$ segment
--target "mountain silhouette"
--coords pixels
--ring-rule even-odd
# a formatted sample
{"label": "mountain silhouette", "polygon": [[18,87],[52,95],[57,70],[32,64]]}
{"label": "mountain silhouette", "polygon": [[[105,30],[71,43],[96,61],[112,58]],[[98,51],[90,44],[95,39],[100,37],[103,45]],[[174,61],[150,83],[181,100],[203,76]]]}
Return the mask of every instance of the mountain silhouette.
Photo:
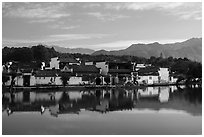
{"label": "mountain silhouette", "polygon": [[95,52],[91,55],[118,55],[116,56],[128,55],[142,57],[149,58],[152,56],[159,57],[161,54],[162,52],[163,57],[170,57],[170,56],[178,58],[180,57],[183,58],[185,57],[194,61],[198,61],[201,62],[202,60],[202,38],[193,38],[186,40],[186,41],[168,44],[161,44],[157,42],[152,43],[148,44],[140,44],[142,43],[137,44],[133,44],[127,48],[122,50],[115,50],[111,51],[101,50]]}

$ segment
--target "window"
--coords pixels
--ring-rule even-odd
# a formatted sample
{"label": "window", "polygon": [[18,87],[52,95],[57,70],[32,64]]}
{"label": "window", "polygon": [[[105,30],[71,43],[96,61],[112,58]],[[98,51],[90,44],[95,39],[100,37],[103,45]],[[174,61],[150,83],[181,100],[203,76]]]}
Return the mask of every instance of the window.
{"label": "window", "polygon": [[152,78],[150,75],[149,79],[151,80]]}

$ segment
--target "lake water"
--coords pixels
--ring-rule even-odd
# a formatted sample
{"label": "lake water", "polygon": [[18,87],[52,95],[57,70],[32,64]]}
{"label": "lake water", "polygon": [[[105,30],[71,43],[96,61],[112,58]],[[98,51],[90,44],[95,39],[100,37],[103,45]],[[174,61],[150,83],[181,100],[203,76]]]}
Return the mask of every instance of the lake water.
{"label": "lake water", "polygon": [[133,89],[129,90],[125,89],[89,90],[85,91],[39,91],[20,91],[14,94],[6,93],[2,94],[2,135],[13,134],[30,134],[34,135],[39,134],[54,134],[58,135],[65,134],[76,134],[81,135],[90,134],[101,135],[99,134],[110,135],[121,135],[134,134],[138,135],[145,134],[145,135],[152,134],[152,135],[159,134],[169,135],[174,134],[188,134],[192,135],[197,134],[202,134],[202,88],[192,88],[169,86],[171,87],[150,87],[142,89]]}

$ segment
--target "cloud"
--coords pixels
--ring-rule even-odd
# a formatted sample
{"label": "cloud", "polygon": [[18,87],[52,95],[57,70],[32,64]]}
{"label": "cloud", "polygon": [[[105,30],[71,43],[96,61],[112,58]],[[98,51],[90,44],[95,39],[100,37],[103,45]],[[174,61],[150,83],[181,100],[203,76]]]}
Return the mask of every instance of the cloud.
{"label": "cloud", "polygon": [[[65,46],[65,47],[70,44],[70,41],[79,40],[99,39],[106,37],[107,37],[111,34],[57,34],[55,35],[50,35],[43,37],[35,39],[14,39],[2,38],[2,42],[3,46],[21,46],[19,47],[25,46],[41,44],[50,45],[58,45]],[[82,48],[84,46],[83,44]]]}
{"label": "cloud", "polygon": [[109,3],[105,4],[105,9],[120,10],[131,10],[138,11],[151,10],[164,11],[170,15],[177,16],[181,19],[191,19],[200,20],[202,17],[202,3],[200,2],[194,2],[196,3],[190,2],[183,2],[185,3],[177,2],[138,2],[132,3],[126,2],[128,3]]}
{"label": "cloud", "polygon": [[71,29],[79,28],[81,26],[79,25],[74,25],[72,26],[62,27],[62,29],[70,30]]}
{"label": "cloud", "polygon": [[100,20],[105,21],[115,21],[117,19],[127,18],[130,16],[123,15],[109,14],[104,14],[100,12],[88,12],[90,13],[86,13],[89,15],[95,17]]}
{"label": "cloud", "polygon": [[64,23],[66,22],[60,21],[56,22],[57,23],[47,25],[48,28],[53,29],[58,29],[65,30],[69,30],[73,29],[78,28],[81,26],[79,25],[68,25]]}
{"label": "cloud", "polygon": [[101,7],[101,4],[99,3],[86,3],[81,7],[86,8],[90,8]]}
{"label": "cloud", "polygon": [[51,19],[47,18],[45,19],[37,19],[29,21],[29,23],[41,23],[54,22],[56,20],[54,19],[53,19],[49,18]]}
{"label": "cloud", "polygon": [[123,10],[121,9],[136,10],[143,10],[158,9],[158,8],[163,9],[172,9],[178,7],[182,5],[182,3],[174,2],[176,3],[163,3],[155,2],[151,3],[147,2],[138,2],[132,3],[126,2],[128,3],[110,3],[109,5],[109,3],[105,5],[105,8],[110,9]]}
{"label": "cloud", "polygon": [[55,35],[51,35],[48,37],[56,41],[57,41],[61,40],[59,41],[64,40],[77,40],[88,39],[99,38],[97,39],[102,38],[107,36],[110,34],[57,34]]}
{"label": "cloud", "polygon": [[32,19],[30,23],[34,22],[43,23],[53,21],[60,18],[70,16],[70,14],[66,12],[63,11],[66,5],[63,3],[25,3],[19,2],[21,3],[4,3],[3,6],[3,17],[20,18]]}

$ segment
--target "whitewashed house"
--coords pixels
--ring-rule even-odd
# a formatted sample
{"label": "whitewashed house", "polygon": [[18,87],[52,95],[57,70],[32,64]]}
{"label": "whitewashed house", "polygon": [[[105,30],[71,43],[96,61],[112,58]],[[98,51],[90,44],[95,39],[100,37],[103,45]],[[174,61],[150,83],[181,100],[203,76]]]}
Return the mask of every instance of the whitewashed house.
{"label": "whitewashed house", "polygon": [[133,63],[134,69],[135,71],[139,71],[137,70],[145,68],[148,67],[152,66],[150,65],[152,64],[146,64],[140,63],[142,64],[137,63],[139,64]]}
{"label": "whitewashed house", "polygon": [[60,61],[59,61],[58,57],[53,57],[55,58],[51,58],[50,65],[49,67],[45,67],[45,69],[59,69],[59,65]]}
{"label": "whitewashed house", "polygon": [[167,68],[159,68],[159,72],[158,70],[159,76],[159,82],[162,83],[168,83],[169,81],[169,69]]}
{"label": "whitewashed house", "polygon": [[36,85],[62,85],[61,77],[54,71],[42,70],[44,71],[40,70],[42,71],[37,71],[35,75]]}
{"label": "whitewashed house", "polygon": [[178,76],[173,74],[170,74],[169,79],[169,83],[175,84],[177,82],[178,78]]}
{"label": "whitewashed house", "polygon": [[103,75],[107,75],[109,70],[109,66],[107,62],[105,61],[101,62],[96,62],[96,65],[94,65],[98,68],[100,68],[101,72],[99,72]]}
{"label": "whitewashed house", "polygon": [[157,68],[149,67],[151,68],[147,67],[149,68],[142,68],[138,70],[138,74],[137,79],[138,84],[146,84],[150,85],[153,84],[158,83],[159,77],[158,69]]}
{"label": "whitewashed house", "polygon": [[77,59],[71,58],[61,58],[63,57],[59,58],[59,69],[63,69],[65,67],[63,66],[70,65],[80,65],[81,64],[80,61],[75,60]]}
{"label": "whitewashed house", "polygon": [[139,84],[149,84],[149,85],[153,84],[158,83],[158,75],[140,75],[139,77],[138,75],[138,80],[137,80]]}
{"label": "whitewashed house", "polygon": [[82,84],[82,77],[78,76],[73,76],[69,78],[68,85],[78,85]]}
{"label": "whitewashed house", "polygon": [[92,61],[88,61],[90,62],[85,62],[85,65],[94,65],[94,62]]}

